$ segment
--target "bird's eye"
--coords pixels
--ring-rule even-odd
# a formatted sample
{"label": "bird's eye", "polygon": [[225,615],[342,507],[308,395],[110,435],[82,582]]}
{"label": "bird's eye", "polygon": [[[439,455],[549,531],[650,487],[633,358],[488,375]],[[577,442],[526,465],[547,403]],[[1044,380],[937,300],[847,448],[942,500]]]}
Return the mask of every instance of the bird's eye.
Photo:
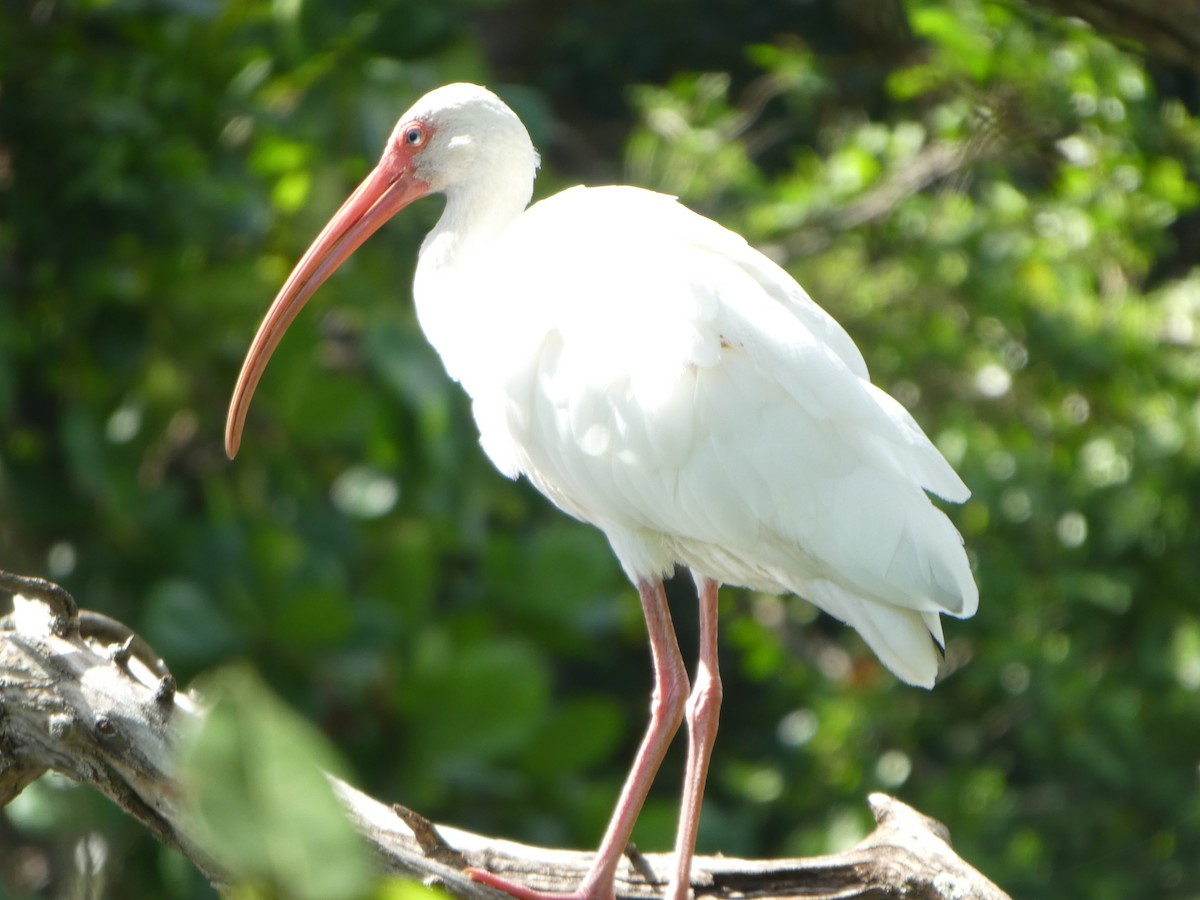
{"label": "bird's eye", "polygon": [[412,126],[404,132],[404,140],[407,145],[411,147],[419,147],[424,143],[425,137],[425,133],[423,129],[418,126]]}

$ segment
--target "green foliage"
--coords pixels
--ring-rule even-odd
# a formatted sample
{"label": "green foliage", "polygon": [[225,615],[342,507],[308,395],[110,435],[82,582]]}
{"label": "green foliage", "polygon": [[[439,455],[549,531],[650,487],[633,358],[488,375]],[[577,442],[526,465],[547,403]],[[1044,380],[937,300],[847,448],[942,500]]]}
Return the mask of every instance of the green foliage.
{"label": "green foliage", "polygon": [[[787,267],[860,343],[877,382],[910,407],[975,492],[953,515],[975,562],[982,598],[977,618],[947,624],[947,679],[928,695],[895,683],[852,635],[796,599],[723,594],[724,709],[700,847],[732,854],[821,853],[867,831],[866,792],[891,790],[950,825],[959,852],[1016,896],[1188,897],[1200,879],[1200,808],[1195,801],[1200,678],[1198,479],[1200,452],[1200,277],[1194,269],[1200,130],[1186,91],[1155,80],[1140,61],[1079,23],[985,0],[906,0],[911,44],[867,43],[821,2],[787,24],[764,4],[574,4],[531,25],[519,5],[494,2],[332,4],[254,0],[145,4],[78,2],[7,4],[0,13],[0,547],[4,568],[48,575],[145,634],[183,680],[241,658],[346,756],[362,788],[464,826],[537,842],[592,846],[603,828],[644,722],[650,668],[636,602],[602,538],[496,474],[479,451],[468,407],[415,327],[407,289],[418,241],[438,210],[421,204],[384,230],[321,291],[280,348],[258,394],[240,459],[229,465],[219,449],[226,403],[243,351],[269,299],[310,238],[374,159],[397,114],[426,88],[450,80],[487,80],[514,102],[544,153],[543,196],[625,143],[626,180],[674,193],[740,231]],[[189,869],[97,799],[48,779],[5,811],[17,845],[49,862],[48,887],[13,882],[12,894],[65,896],[85,880],[75,850],[85,837],[108,848],[100,895],[210,897]],[[239,707],[235,689],[207,739],[247,764],[297,726],[254,689],[274,728]],[[649,849],[671,845],[680,761],[671,755],[635,835]],[[278,888],[266,846],[247,856],[248,895]],[[690,583],[680,578],[671,595],[685,648],[695,645]],[[266,799],[228,830],[271,817],[273,774],[242,774]],[[634,108],[614,123],[621,90]],[[0,872],[17,871],[0,847]]]}
{"label": "green foliage", "polygon": [[374,878],[370,852],[346,817],[323,772],[337,769],[334,754],[307,723],[281,705],[248,669],[223,669],[197,687],[210,707],[201,726],[182,749],[179,776],[187,804],[185,813],[204,852],[219,863],[235,882],[257,896],[320,900],[363,897]]}

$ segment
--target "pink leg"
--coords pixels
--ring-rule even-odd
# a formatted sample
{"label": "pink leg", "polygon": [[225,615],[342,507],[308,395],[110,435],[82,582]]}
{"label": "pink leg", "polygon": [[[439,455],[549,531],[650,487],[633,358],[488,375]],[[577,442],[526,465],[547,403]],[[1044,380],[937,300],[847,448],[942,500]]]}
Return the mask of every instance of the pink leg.
{"label": "pink leg", "polygon": [[[688,679],[676,638],[661,579],[639,582],[638,589],[646,619],[652,654],[655,681],[651,705],[651,719],[591,869],[578,889],[568,896],[582,900],[615,900],[615,876],[637,818],[669,744],[684,718]],[[491,885],[521,900],[550,900],[564,895],[539,892],[481,870],[471,870],[473,880]],[[688,773],[694,766],[689,755]],[[700,788],[705,780],[701,771]],[[707,751],[703,755],[707,763]]]}
{"label": "pink leg", "polygon": [[717,601],[719,584],[710,578],[696,576],[699,605],[700,640],[697,669],[691,694],[686,705],[686,718],[689,737],[681,811],[675,848],[676,870],[666,893],[666,900],[687,900],[691,878],[691,863],[694,852],[702,801],[712,750],[717,732],[722,695],[717,646]]}

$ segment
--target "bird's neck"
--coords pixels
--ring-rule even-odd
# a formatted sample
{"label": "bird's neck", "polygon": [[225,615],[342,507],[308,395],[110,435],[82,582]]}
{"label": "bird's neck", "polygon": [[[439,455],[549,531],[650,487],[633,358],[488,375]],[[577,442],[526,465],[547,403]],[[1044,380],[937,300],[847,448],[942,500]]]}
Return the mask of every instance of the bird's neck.
{"label": "bird's neck", "polygon": [[501,235],[524,210],[532,193],[532,177],[508,190],[462,188],[447,193],[446,206],[441,217],[422,245],[414,280],[414,298],[419,321],[428,340],[438,351],[452,377],[462,380],[461,361],[477,353],[476,341],[479,335],[487,332],[489,316],[499,311],[491,309],[489,291],[480,288],[486,285],[491,253]]}
{"label": "bird's neck", "polygon": [[445,191],[446,205],[438,222],[422,244],[417,271],[418,298],[425,292],[420,289],[424,283],[434,288],[440,279],[469,269],[475,257],[486,251],[527,206],[532,195],[534,169],[527,158],[518,156],[514,159],[500,158],[489,169],[478,172],[475,178],[461,180]]}

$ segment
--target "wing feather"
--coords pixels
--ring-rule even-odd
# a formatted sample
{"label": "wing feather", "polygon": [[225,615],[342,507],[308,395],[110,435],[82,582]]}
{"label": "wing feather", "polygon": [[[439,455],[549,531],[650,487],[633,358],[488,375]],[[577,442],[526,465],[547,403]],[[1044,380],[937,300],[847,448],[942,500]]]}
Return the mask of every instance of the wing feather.
{"label": "wing feather", "polygon": [[[485,448],[499,464],[513,464],[564,510],[604,529],[631,578],[648,577],[681,562],[724,582],[800,594],[859,630],[883,661],[906,681],[931,684],[937,665],[938,613],[971,616],[979,599],[960,536],[925,491],[961,503],[970,492],[905,408],[870,382],[863,358],[847,333],[783,271],[736,235],[663,196],[631,188],[576,189],[532,207],[506,237],[488,282],[501,285],[519,275],[521,296],[504,298],[511,324],[492,318],[493,338],[473,392]],[[521,249],[539,247],[537,261]]]}

